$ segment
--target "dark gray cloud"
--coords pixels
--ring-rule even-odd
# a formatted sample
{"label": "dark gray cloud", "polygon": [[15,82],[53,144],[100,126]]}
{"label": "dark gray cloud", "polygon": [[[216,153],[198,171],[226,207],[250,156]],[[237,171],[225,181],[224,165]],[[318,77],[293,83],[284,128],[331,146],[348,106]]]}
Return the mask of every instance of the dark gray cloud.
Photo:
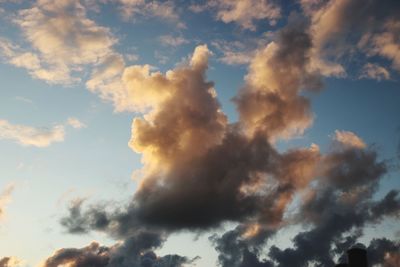
{"label": "dark gray cloud", "polygon": [[400,262],[400,242],[395,242],[391,240],[384,238],[378,239],[373,239],[367,248],[369,265],[373,266],[376,264],[383,264],[384,267],[392,267],[399,266]]}
{"label": "dark gray cloud", "polygon": [[214,245],[219,254],[218,258],[218,262],[221,266],[226,267],[230,266],[233,267],[273,267],[274,265],[270,260],[260,260],[259,257],[260,252],[259,248],[267,238],[274,234],[274,231],[270,231],[262,230],[253,237],[247,238],[242,238],[247,228],[240,225],[232,230],[225,233],[221,236],[214,235],[210,237],[210,240]]}
{"label": "dark gray cloud", "polygon": [[192,262],[193,260],[177,255],[158,256],[154,253],[153,249],[160,247],[164,240],[159,233],[146,231],[138,231],[135,235],[125,239],[123,243],[108,247],[99,245],[96,241],[87,246],[82,248],[64,248],[57,251],[44,262],[44,267],[55,267],[66,264],[72,267],[86,267],[90,266],[97,267],[178,267]]}
{"label": "dark gray cloud", "polygon": [[[316,266],[333,266],[337,258],[341,261],[346,260],[345,251],[357,242],[362,235],[365,226],[377,224],[385,217],[396,217],[400,215],[398,192],[393,190],[389,192],[381,199],[375,200],[374,195],[380,182],[387,170],[385,162],[379,160],[375,151],[356,147],[348,147],[343,149],[335,150],[326,155],[322,156],[318,162],[318,179],[312,181],[312,185],[308,188],[296,215],[293,219],[295,223],[304,225],[308,230],[301,231],[292,239],[293,247],[281,249],[273,245],[268,249],[265,244],[269,237],[274,235],[276,231],[270,231],[267,236],[262,229],[249,239],[243,236],[246,228],[240,227],[230,231],[219,237],[213,235],[212,240],[216,246],[216,250],[220,253],[219,262],[221,266],[252,266],[245,263],[246,255],[251,259],[256,259],[260,266],[288,267],[293,266],[305,267],[312,263],[317,264]],[[261,251],[268,252],[269,259],[260,260]],[[384,263],[382,259],[375,262]],[[253,243],[252,240],[259,240]]]}
{"label": "dark gray cloud", "polygon": [[[348,149],[344,151],[335,152],[325,157],[326,168],[323,169],[324,176],[312,190],[299,212],[299,220],[305,224],[309,223],[313,225],[311,230],[301,232],[295,236],[293,240],[294,248],[289,248],[282,250],[273,246],[269,253],[270,257],[276,261],[280,267],[293,266],[308,266],[310,262],[315,262],[321,266],[329,266],[334,264],[333,260],[335,256],[339,256],[354,243],[361,234],[364,226],[381,221],[384,216],[398,216],[400,211],[397,207],[400,203],[399,199],[396,199],[397,192],[391,191],[381,200],[374,201],[372,198],[380,180],[386,172],[385,164],[377,159],[377,155],[374,151],[359,149]],[[391,203],[387,208],[379,209],[387,203]]]}

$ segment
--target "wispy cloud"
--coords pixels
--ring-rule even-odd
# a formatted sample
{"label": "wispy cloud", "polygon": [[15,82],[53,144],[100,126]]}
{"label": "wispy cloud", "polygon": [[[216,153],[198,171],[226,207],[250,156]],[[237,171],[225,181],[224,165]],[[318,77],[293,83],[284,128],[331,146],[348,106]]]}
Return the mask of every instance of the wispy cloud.
{"label": "wispy cloud", "polygon": [[396,37],[400,32],[400,23],[397,10],[399,9],[398,2],[390,0],[383,5],[380,1],[369,1],[349,0],[341,1],[337,0],[329,1],[318,1],[302,0],[300,2],[304,12],[310,19],[310,31],[313,41],[313,48],[311,52],[311,67],[316,70],[327,76],[345,76],[347,73],[343,58],[360,54],[367,57],[378,55],[391,61],[394,69],[400,71],[400,56],[399,52],[400,48]]}
{"label": "wispy cloud", "polygon": [[387,19],[381,28],[380,31],[374,34],[368,34],[364,35],[365,40],[362,41],[367,42],[368,38],[372,45],[367,47],[368,51],[373,55],[379,55],[391,61],[394,69],[400,72],[400,45],[398,39],[399,34],[400,36],[400,19],[398,17]]}
{"label": "wispy cloud", "polygon": [[43,0],[35,3],[31,8],[23,9],[18,12],[18,16],[14,19],[14,23],[19,26],[26,41],[30,44],[30,48],[23,48],[4,39],[0,40],[0,46],[3,56],[7,59],[9,63],[19,67],[26,68],[33,77],[51,83],[69,84],[81,80],[75,73],[81,71],[85,65],[97,63],[99,59],[105,57],[112,52],[112,46],[117,40],[111,34],[108,28],[97,25],[94,21],[87,18],[85,7],[77,0],[53,1]]}
{"label": "wispy cloud", "polygon": [[67,119],[67,124],[76,129],[86,128],[87,126],[86,124],[82,122],[78,119],[74,117],[71,117]]}
{"label": "wispy cloud", "polygon": [[143,0],[117,0],[121,6],[120,5],[120,10],[122,15],[125,20],[134,19],[137,17],[142,16],[161,18],[159,19],[170,21],[178,26],[178,28],[186,28],[185,24],[181,21],[176,7],[174,1],[163,1],[157,0],[153,1]]}
{"label": "wispy cloud", "polygon": [[370,63],[366,63],[363,67],[361,71],[359,78],[372,79],[379,80],[377,81],[384,80],[388,80],[390,79],[390,75],[389,71],[385,68],[377,64]]}
{"label": "wispy cloud", "polygon": [[281,11],[279,6],[274,1],[266,0],[261,1],[257,0],[238,0],[234,1],[226,0],[209,0],[204,4],[194,4],[190,5],[189,9],[194,12],[201,12],[208,9],[216,11],[216,18],[226,23],[230,23],[232,22],[237,24],[244,29],[255,31],[256,29],[256,21],[263,20],[268,20],[273,26],[281,16]]}
{"label": "wispy cloud", "polygon": [[165,35],[161,36],[159,38],[162,44],[165,45],[175,47],[185,44],[189,43],[189,40],[188,40],[181,36]]}
{"label": "wispy cloud", "polygon": [[362,149],[367,147],[367,146],[363,140],[358,136],[354,133],[349,131],[344,131],[336,130],[333,139],[335,141],[334,145],[336,145],[340,147],[349,148],[353,148]]}
{"label": "wispy cloud", "polygon": [[0,139],[9,140],[13,141],[23,146],[33,146],[41,148],[50,146],[52,144],[58,142],[63,142],[65,138],[66,132],[65,126],[70,126],[75,129],[87,128],[87,125],[78,119],[74,117],[69,117],[64,124],[57,124],[51,127],[35,127],[26,125],[14,124],[4,119],[0,119]]}
{"label": "wispy cloud", "polygon": [[12,124],[6,120],[0,120],[0,139],[4,139],[11,140],[21,145],[25,146],[46,147],[56,142],[60,142],[64,141],[65,134],[65,130],[63,125],[57,125],[50,128],[36,128],[31,126]]}
{"label": "wispy cloud", "polygon": [[30,99],[25,97],[17,96],[14,98],[19,101],[24,102],[29,104],[33,104],[34,102]]}
{"label": "wispy cloud", "polygon": [[212,42],[212,46],[216,48],[223,55],[218,59],[222,62],[229,65],[237,65],[248,64],[250,63],[257,48],[254,44],[249,44],[237,41],[231,42],[226,41],[222,40],[216,40]]}
{"label": "wispy cloud", "polygon": [[11,195],[13,192],[15,188],[15,186],[14,184],[10,184],[6,186],[4,190],[0,192],[0,219],[2,219],[4,217],[5,213],[5,209],[8,204],[11,200]]}

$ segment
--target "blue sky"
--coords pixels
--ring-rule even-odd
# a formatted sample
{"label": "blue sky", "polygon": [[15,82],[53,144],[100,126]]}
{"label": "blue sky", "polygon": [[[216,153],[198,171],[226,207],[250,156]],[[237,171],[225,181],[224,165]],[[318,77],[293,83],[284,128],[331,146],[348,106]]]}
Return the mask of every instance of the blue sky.
{"label": "blue sky", "polygon": [[[400,108],[399,72],[400,68],[399,17],[400,8],[396,1],[387,1],[387,5],[371,0],[363,10],[354,11],[362,2],[356,0],[298,1],[243,0],[237,1],[216,0],[202,1],[67,0],[9,1],[0,1],[0,95],[0,257],[13,256],[20,260],[15,266],[57,266],[68,263],[80,267],[73,258],[52,265],[43,262],[62,248],[84,248],[94,241],[110,248],[128,241],[128,236],[115,234],[111,228],[98,229],[81,222],[86,231],[77,232],[59,222],[76,206],[87,217],[95,207],[106,207],[110,219],[130,203],[147,206],[140,195],[148,188],[158,187],[155,177],[167,185],[176,186],[175,176],[186,174],[196,176],[196,172],[180,168],[178,163],[185,158],[202,161],[210,151],[217,150],[234,125],[241,129],[236,132],[251,144],[260,133],[275,152],[282,156],[295,151],[317,153],[320,163],[310,162],[311,173],[302,178],[295,172],[290,183],[296,188],[287,199],[280,195],[285,202],[279,222],[265,221],[261,211],[229,217],[222,208],[215,220],[196,227],[180,222],[180,218],[172,218],[180,227],[172,227],[160,214],[159,221],[145,221],[127,227],[155,231],[164,237],[162,244],[143,249],[140,253],[154,250],[159,255],[178,254],[185,258],[182,266],[230,266],[217,257],[221,250],[215,248],[219,242],[208,238],[216,233],[220,236],[239,225],[246,229],[238,239],[252,244],[251,250],[263,264],[282,264],[264,266],[287,266],[267,253],[270,246],[301,248],[290,240],[311,225],[319,227],[322,221],[300,220],[289,212],[291,206],[301,214],[309,203],[303,197],[314,190],[316,194],[326,188],[330,156],[355,150],[362,154],[377,153],[376,164],[384,161],[387,171],[369,180],[337,192],[358,195],[357,203],[377,203],[392,190],[399,190]],[[380,220],[350,227],[344,236],[356,228],[365,230],[358,240],[367,244],[373,238],[388,238],[398,243],[400,230],[396,223],[400,214],[398,209],[382,216]],[[268,102],[258,109],[255,105],[238,107],[247,103],[245,97],[254,93],[273,94],[287,105],[262,122],[264,115],[274,103]],[[275,233],[259,247],[248,241],[262,231],[247,235],[254,225]],[[268,170],[259,182],[241,186],[272,186],[271,177],[281,184],[281,173]],[[162,123],[176,120],[179,125],[183,111],[176,107],[186,102],[193,106],[193,115],[185,115],[181,127]],[[356,194],[365,185],[375,188],[375,181],[380,185],[368,198]],[[293,39],[284,29],[288,29],[311,42],[301,51],[302,39]],[[197,116],[207,116],[207,123],[197,126],[190,121]],[[167,138],[176,132],[179,143],[169,144]],[[278,113],[285,118],[279,125],[272,123]],[[185,184],[184,180],[171,195],[179,195]],[[309,258],[304,262],[311,265],[321,259]],[[214,84],[210,86],[201,81],[204,76]],[[142,126],[132,123],[135,118],[141,118]],[[153,132],[144,127],[156,127],[161,127]],[[302,106],[296,111],[290,111],[296,105]],[[295,182],[302,179],[307,180],[306,184]],[[215,196],[216,207],[221,196]],[[309,106],[300,101],[309,99]],[[245,259],[238,257],[236,265]],[[212,86],[218,97],[210,92]],[[354,12],[354,18],[345,15]],[[333,258],[341,256],[330,252]]]}

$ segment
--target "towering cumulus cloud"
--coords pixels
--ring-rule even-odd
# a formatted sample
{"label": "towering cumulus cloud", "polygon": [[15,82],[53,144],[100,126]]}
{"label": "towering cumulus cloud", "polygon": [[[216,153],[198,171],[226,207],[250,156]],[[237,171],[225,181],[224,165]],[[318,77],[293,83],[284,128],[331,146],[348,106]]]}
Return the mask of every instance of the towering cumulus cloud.
{"label": "towering cumulus cloud", "polygon": [[[220,225],[223,221],[250,222],[252,225],[260,221],[269,227],[277,227],[288,204],[297,188],[305,187],[312,177],[313,167],[319,156],[318,147],[289,151],[281,155],[271,145],[269,141],[270,135],[275,137],[292,126],[293,118],[270,126],[257,128],[251,125],[251,134],[248,134],[247,118],[243,118],[239,124],[228,124],[225,115],[221,112],[212,83],[205,80],[209,52],[206,46],[198,46],[187,66],[178,68],[163,75],[159,73],[149,73],[148,67],[135,66],[127,68],[124,73],[123,79],[128,89],[137,96],[136,100],[147,112],[144,117],[134,119],[132,126],[132,138],[129,145],[136,151],[143,154],[144,176],[131,204],[121,213],[109,215],[94,209],[83,215],[79,212],[75,222],[71,217],[63,222],[72,229],[82,229],[76,226],[76,221],[88,221],[90,225],[97,227],[101,218],[101,227],[116,231],[121,235],[140,225],[172,230],[189,229],[205,229]],[[279,106],[276,112],[269,115],[272,120],[277,116],[291,117],[292,110]],[[289,101],[297,101],[298,84],[294,84],[289,90]],[[277,84],[276,94],[284,94],[286,89]],[[299,114],[309,123],[307,105],[305,113]],[[298,173],[296,181],[291,175]]]}

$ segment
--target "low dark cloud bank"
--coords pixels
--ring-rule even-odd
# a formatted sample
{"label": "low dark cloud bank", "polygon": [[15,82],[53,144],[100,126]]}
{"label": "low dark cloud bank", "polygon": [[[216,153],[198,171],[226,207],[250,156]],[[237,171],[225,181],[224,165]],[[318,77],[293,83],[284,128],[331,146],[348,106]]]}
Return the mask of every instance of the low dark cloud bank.
{"label": "low dark cloud bank", "polygon": [[161,267],[180,266],[185,263],[189,263],[193,260],[177,255],[168,255],[161,257],[158,256],[151,250],[162,246],[163,240],[158,233],[142,231],[139,231],[128,238],[121,243],[110,247],[102,246],[95,242],[92,243],[86,247],[80,249],[70,248],[61,249],[55,252],[53,256],[49,257],[44,264],[45,267],[56,267],[65,264],[72,267],[81,267],[94,266],[98,267],[115,266],[126,266]]}

